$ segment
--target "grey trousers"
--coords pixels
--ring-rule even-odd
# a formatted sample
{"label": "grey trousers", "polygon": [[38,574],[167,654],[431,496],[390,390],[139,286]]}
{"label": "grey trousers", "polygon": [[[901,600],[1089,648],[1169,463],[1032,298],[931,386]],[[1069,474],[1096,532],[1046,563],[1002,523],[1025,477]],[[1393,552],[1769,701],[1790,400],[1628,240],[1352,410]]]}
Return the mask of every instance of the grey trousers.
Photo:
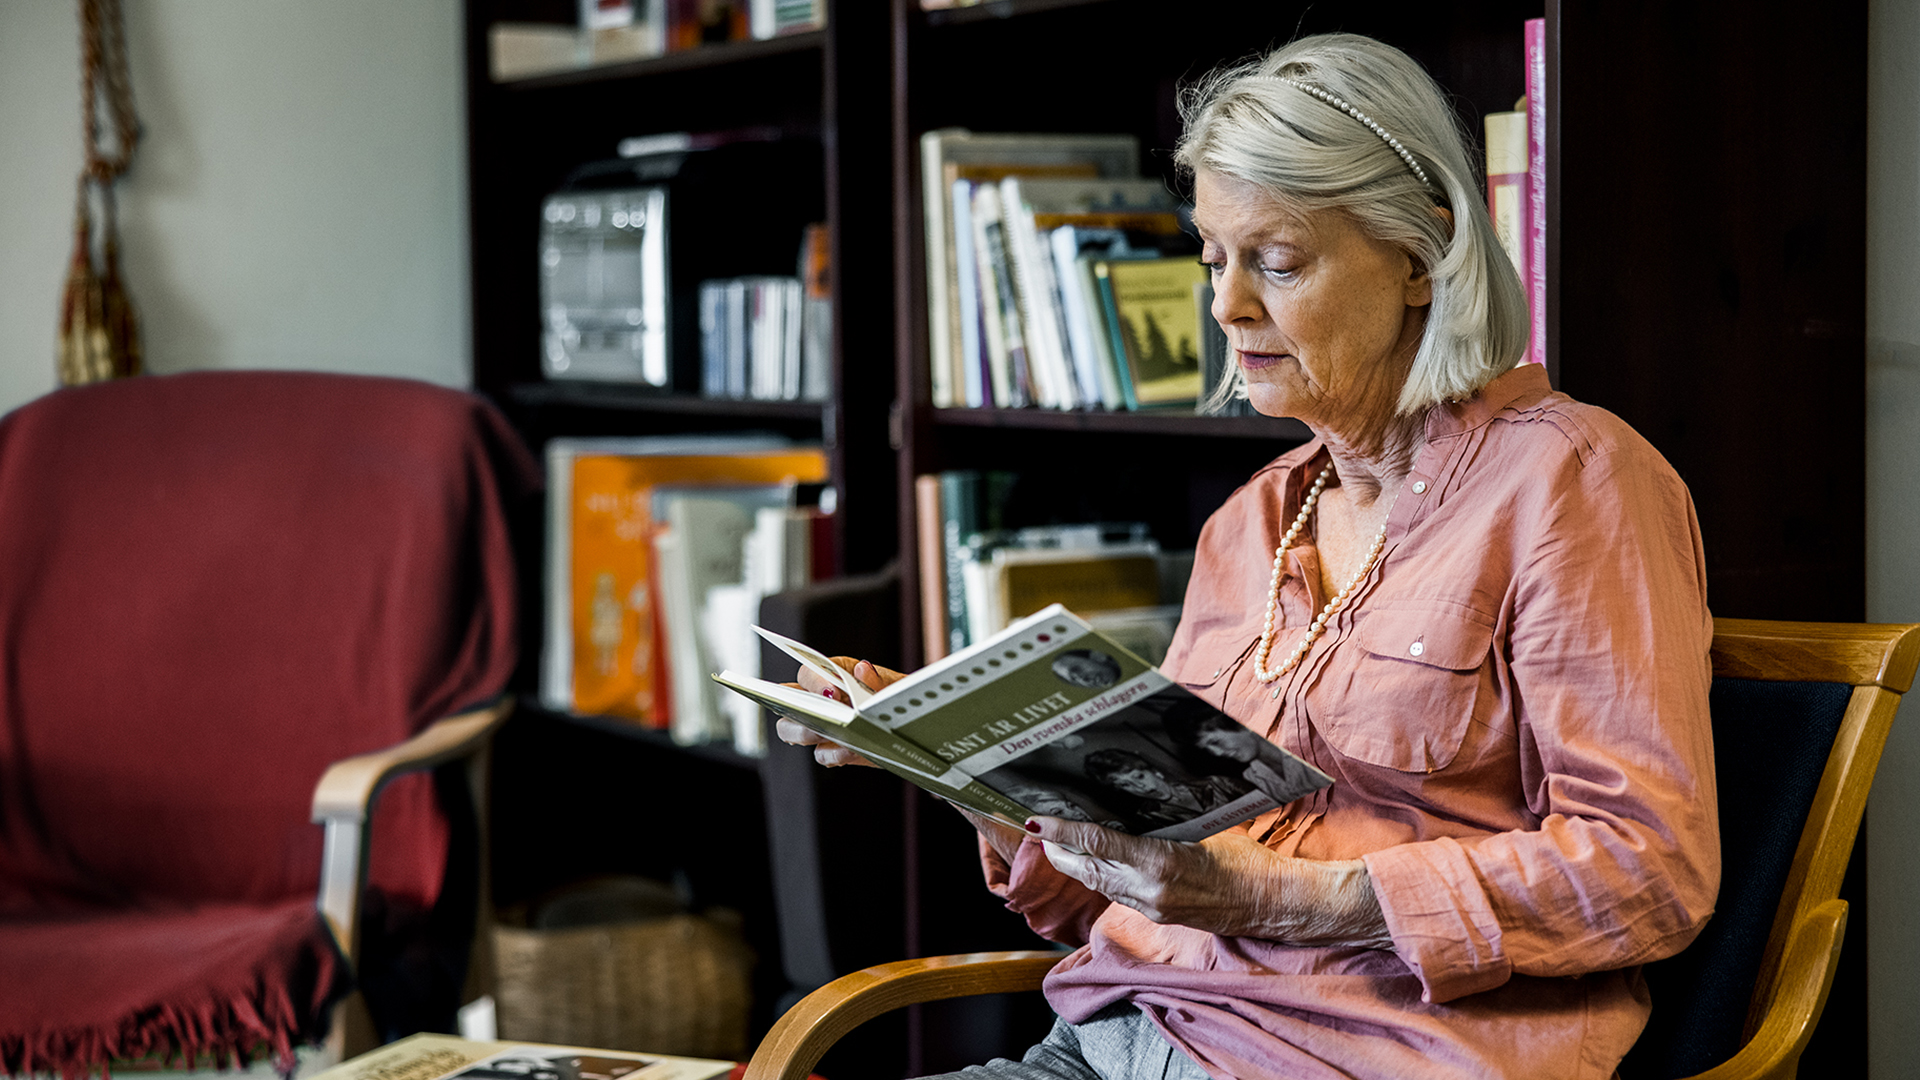
{"label": "grey trousers", "polygon": [[1209,1080],[1207,1073],[1182,1052],[1171,1046],[1138,1008],[1125,1002],[1108,1007],[1077,1026],[1060,1019],[1042,1042],[1029,1050],[1020,1062],[1001,1059],[926,1080]]}

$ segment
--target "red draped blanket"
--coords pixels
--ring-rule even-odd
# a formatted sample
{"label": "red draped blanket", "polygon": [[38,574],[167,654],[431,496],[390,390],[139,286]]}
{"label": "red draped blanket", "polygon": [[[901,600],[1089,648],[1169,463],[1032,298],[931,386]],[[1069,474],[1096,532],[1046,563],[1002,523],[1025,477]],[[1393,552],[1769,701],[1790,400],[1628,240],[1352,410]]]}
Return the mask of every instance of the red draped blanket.
{"label": "red draped blanket", "polygon": [[[0,1068],[76,1075],[145,1054],[223,1061],[265,1049],[280,1057],[320,1033],[348,975],[315,908],[322,831],[308,820],[313,786],[331,761],[401,742],[434,720],[501,693],[516,663],[514,575],[504,504],[538,482],[534,463],[496,412],[472,396],[408,380],[236,371],[146,378],[57,392],[0,418]],[[371,840],[371,884],[400,906],[431,907],[442,885],[449,832],[425,775],[396,781],[381,797]]]}

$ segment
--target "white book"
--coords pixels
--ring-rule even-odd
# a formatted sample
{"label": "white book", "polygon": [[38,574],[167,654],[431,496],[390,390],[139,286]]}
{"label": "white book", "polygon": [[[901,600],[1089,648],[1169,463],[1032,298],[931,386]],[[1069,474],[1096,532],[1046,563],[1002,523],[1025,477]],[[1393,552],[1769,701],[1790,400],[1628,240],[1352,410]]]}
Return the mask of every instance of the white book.
{"label": "white book", "polygon": [[683,686],[678,671],[698,669],[703,659],[699,648],[696,606],[688,592],[687,543],[671,529],[662,529],[652,537],[659,589],[656,601],[667,640],[666,652],[671,676],[671,713],[670,732],[677,743],[692,744],[708,741],[713,727],[709,701],[699,688]]}
{"label": "white book", "polygon": [[1115,410],[1120,404],[1118,385],[1112,379],[1102,380],[1100,375],[1101,353],[1093,339],[1099,325],[1090,309],[1077,264],[1078,248],[1074,226],[1062,226],[1047,233],[1048,248],[1053,262],[1065,329],[1076,379],[1084,403],[1098,402],[1104,409]]}
{"label": "white book", "polygon": [[975,253],[986,354],[991,377],[993,404],[1000,409],[1025,405],[1028,391],[1019,378],[1025,371],[1025,349],[1006,265],[998,187],[991,184],[976,185],[972,213]]}
{"label": "white book", "polygon": [[[666,631],[673,705],[671,731],[676,741],[689,744],[730,737],[733,726],[721,712],[719,700],[705,674],[717,668],[715,651],[727,651],[729,661],[739,659],[729,638],[712,633],[713,618],[708,609],[710,595],[717,587],[741,585],[743,542],[752,527],[753,512],[731,499],[677,493],[657,495],[667,527],[655,540],[663,621]],[[755,620],[757,609],[739,623],[739,634],[751,636],[745,628]]]}
{"label": "white book", "polygon": [[1050,253],[1042,251],[1031,208],[1022,194],[1022,178],[1012,175],[1001,181],[1001,199],[1008,246],[1015,265],[1015,277],[1030,362],[1034,370],[1041,406],[1070,411],[1078,406],[1080,400],[1067,356],[1053,288]]}
{"label": "white book", "polygon": [[954,257],[949,240],[953,227],[951,218],[942,206],[944,140],[964,133],[963,128],[927,131],[921,138],[923,210],[927,274],[926,299],[929,339],[929,365],[932,405],[942,408],[955,406],[956,401],[953,376],[957,333],[948,300],[948,283],[955,280]]}
{"label": "white book", "polygon": [[733,399],[745,399],[748,395],[748,362],[751,325],[751,288],[743,279],[730,279],[726,287],[727,347],[726,354],[726,397]]}
{"label": "white book", "polygon": [[978,269],[973,238],[972,205],[973,183],[957,179],[952,186],[950,206],[955,226],[953,238],[957,276],[959,351],[957,355],[961,387],[961,404],[971,408],[985,407],[991,401],[991,389],[985,378]]}
{"label": "white book", "polygon": [[783,282],[782,293],[784,302],[782,316],[783,343],[782,348],[782,380],[779,396],[781,400],[794,401],[801,399],[803,386],[803,301],[801,282],[795,278]]}

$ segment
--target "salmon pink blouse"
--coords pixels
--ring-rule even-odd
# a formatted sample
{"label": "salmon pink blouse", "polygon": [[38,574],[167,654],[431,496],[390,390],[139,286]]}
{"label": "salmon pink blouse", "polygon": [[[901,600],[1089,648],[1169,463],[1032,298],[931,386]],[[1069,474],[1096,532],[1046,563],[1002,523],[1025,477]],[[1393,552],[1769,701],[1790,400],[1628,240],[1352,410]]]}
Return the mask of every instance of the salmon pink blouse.
{"label": "salmon pink blouse", "polygon": [[[1650,1002],[1636,965],[1679,951],[1712,913],[1720,869],[1708,704],[1710,626],[1700,534],[1687,488],[1657,452],[1615,416],[1552,391],[1539,367],[1523,364],[1467,402],[1433,408],[1411,475],[1391,511],[1383,557],[1299,666],[1269,685],[1254,681],[1252,661],[1268,597],[1273,553],[1327,455],[1317,440],[1277,459],[1228,500],[1203,529],[1182,623],[1162,670],[1239,720],[1330,774],[1333,786],[1241,826],[1280,854],[1318,860],[1365,859],[1394,948],[1305,948],[1154,923],[1058,874],[1030,841],[1010,866],[983,847],[988,883],[1042,935],[1078,946],[1046,979],[1046,996],[1059,1015],[1075,1023],[1118,1001],[1131,1001],[1210,1074],[1222,1078],[1609,1077],[1646,1022]],[[1286,656],[1324,604],[1315,546],[1300,542],[1285,563],[1273,656]]]}

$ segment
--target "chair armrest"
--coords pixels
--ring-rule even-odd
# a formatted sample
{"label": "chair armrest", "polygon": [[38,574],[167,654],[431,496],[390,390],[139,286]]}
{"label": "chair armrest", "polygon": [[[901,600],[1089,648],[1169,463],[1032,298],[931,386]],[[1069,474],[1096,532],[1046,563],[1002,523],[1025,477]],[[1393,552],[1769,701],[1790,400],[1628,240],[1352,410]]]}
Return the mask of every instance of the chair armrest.
{"label": "chair armrest", "polygon": [[385,749],[345,759],[331,764],[316,786],[312,806],[312,821],[321,824],[331,819],[365,820],[378,789],[397,775],[442,764],[474,753],[513,709],[513,698],[505,696],[492,704],[439,720],[406,741]]}
{"label": "chair armrest", "polygon": [[1058,952],[1018,951],[965,954],[901,961],[871,967],[846,975],[811,993],[779,1019],[755,1051],[743,1080],[804,1080],[826,1051],[844,1035],[877,1015],[908,1005],[958,997],[1039,989],[1043,978],[1064,956]]}
{"label": "chair armrest", "polygon": [[1734,1057],[1690,1080],[1794,1080],[1798,1064],[1823,1009],[1832,986],[1848,919],[1848,905],[1842,900],[1829,900],[1813,908],[1793,931],[1784,954],[1778,986],[1757,1033]]}
{"label": "chair armrest", "polygon": [[488,705],[437,721],[403,743],[381,750],[341,760],[328,768],[316,786],[312,804],[312,820],[326,828],[318,905],[349,964],[357,962],[357,918],[359,897],[364,885],[366,861],[365,831],[373,802],[380,788],[397,775],[428,768],[471,755],[483,748],[493,732],[512,710],[513,698],[506,696]]}

